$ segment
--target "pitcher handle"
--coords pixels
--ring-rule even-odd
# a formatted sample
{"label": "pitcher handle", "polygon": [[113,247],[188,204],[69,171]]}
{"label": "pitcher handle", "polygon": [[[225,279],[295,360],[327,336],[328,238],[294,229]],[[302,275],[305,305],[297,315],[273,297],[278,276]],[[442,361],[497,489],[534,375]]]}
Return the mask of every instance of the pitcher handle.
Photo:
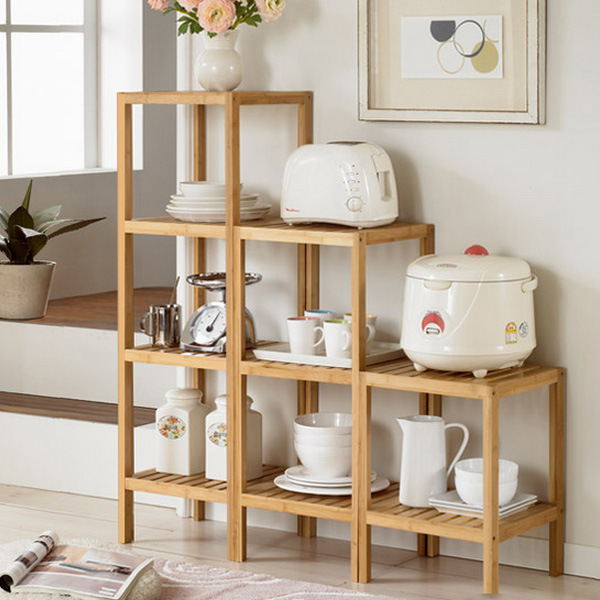
{"label": "pitcher handle", "polygon": [[458,461],[462,455],[468,442],[469,438],[469,432],[466,426],[462,424],[458,423],[450,423],[445,426],[445,430],[453,427],[462,429],[464,435],[463,440],[459,449],[451,463],[451,464],[447,471],[447,476],[448,478],[453,469],[455,465]]}
{"label": "pitcher handle", "polygon": [[155,315],[151,312],[146,312],[140,320],[139,324],[142,332],[151,337],[155,335],[156,326],[155,325]]}

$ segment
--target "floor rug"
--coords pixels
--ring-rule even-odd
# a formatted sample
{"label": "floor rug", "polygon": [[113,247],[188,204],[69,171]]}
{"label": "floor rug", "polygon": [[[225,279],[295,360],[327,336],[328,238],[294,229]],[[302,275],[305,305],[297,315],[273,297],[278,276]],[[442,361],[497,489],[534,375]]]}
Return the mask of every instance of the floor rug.
{"label": "floor rug", "polygon": [[[377,595],[309,582],[278,578],[270,575],[182,562],[154,558],[154,570],[146,571],[128,596],[126,600],[211,600],[393,600],[389,597]],[[12,543],[0,545],[0,570],[29,546],[33,540],[20,540]],[[64,599],[65,595],[33,593],[15,593],[19,588],[15,588],[12,595],[0,590],[0,600],[8,600],[11,596],[16,600],[35,600]],[[61,540],[60,543],[65,543],[105,548],[123,551],[122,547],[112,544],[100,543],[88,540]]]}

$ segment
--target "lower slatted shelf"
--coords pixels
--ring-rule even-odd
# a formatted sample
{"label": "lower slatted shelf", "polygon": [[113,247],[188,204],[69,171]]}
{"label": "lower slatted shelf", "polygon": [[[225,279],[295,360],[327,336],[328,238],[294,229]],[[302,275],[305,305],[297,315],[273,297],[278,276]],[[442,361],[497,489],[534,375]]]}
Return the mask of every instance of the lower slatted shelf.
{"label": "lower slatted shelf", "polygon": [[[385,493],[373,495],[370,509],[367,513],[367,524],[372,525],[474,542],[483,543],[483,519],[474,517],[440,512],[434,508],[415,508],[401,505],[398,500],[398,483],[391,486]],[[556,520],[558,513],[556,505],[539,502],[522,511],[506,517],[500,520],[500,542],[545,524]]]}

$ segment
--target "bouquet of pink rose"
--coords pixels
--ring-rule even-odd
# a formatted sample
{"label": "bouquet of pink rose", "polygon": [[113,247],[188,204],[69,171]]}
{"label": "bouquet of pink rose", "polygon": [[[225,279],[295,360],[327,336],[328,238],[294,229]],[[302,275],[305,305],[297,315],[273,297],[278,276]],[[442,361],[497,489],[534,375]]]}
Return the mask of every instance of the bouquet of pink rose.
{"label": "bouquet of pink rose", "polygon": [[285,7],[285,0],[148,0],[148,4],[155,10],[165,13],[175,12],[180,13],[178,34],[206,32],[211,37],[229,30],[233,30],[243,23],[256,27],[263,21],[274,21],[280,17]]}

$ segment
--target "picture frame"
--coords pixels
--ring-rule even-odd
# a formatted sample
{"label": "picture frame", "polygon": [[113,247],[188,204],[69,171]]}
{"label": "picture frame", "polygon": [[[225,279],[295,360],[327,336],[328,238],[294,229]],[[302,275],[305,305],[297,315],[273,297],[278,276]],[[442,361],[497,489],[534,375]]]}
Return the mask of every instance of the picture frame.
{"label": "picture frame", "polygon": [[359,120],[494,123],[545,124],[545,52],[546,0],[359,0]]}

